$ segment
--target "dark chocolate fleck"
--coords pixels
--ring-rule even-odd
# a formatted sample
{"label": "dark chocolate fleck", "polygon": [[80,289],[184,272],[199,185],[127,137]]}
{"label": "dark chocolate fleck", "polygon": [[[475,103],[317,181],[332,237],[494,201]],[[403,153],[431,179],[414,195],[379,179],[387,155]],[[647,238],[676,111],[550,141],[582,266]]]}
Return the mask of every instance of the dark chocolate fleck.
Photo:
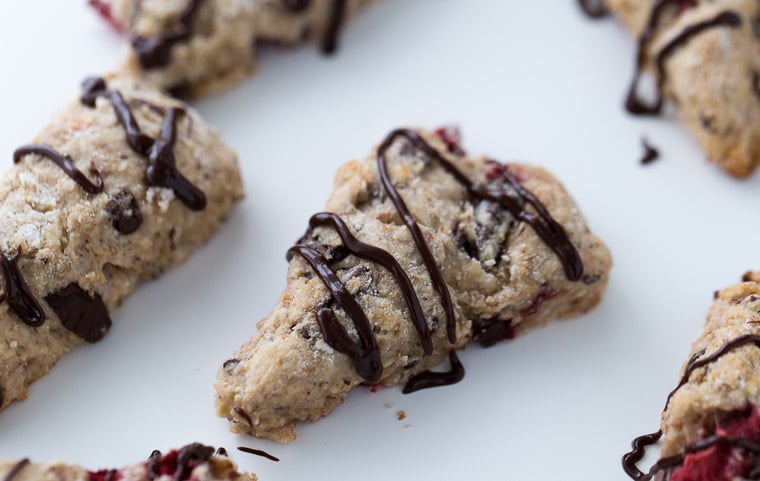
{"label": "dark chocolate fleck", "polygon": [[108,212],[110,221],[113,227],[119,232],[126,235],[135,232],[142,223],[143,217],[136,198],[130,190],[126,188],[111,196],[106,206],[106,211]]}
{"label": "dark chocolate fleck", "polygon": [[642,145],[644,149],[644,153],[640,161],[641,164],[644,165],[650,164],[659,158],[659,151],[654,147],[650,144],[646,138],[642,138]]}

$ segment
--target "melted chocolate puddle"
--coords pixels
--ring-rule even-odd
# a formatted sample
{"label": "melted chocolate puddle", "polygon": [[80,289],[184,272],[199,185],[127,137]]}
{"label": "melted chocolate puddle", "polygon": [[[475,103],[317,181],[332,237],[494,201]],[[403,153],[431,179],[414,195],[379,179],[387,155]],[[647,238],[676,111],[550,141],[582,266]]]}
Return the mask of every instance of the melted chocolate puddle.
{"label": "melted chocolate puddle", "polygon": [[[503,186],[476,185],[413,130],[399,128],[388,135],[377,151],[377,166],[383,188],[404,222],[422,258],[447,317],[447,337],[453,345],[456,341],[456,322],[453,303],[447,286],[419,226],[389,176],[385,154],[398,138],[404,138],[414,148],[426,154],[429,159],[437,162],[467,190],[471,198],[491,201],[508,210],[514,217],[531,225],[562,261],[567,278],[574,281],[581,278],[584,269],[580,257],[563,229],[534,195],[526,190],[506,168],[495,162],[491,166],[499,166],[493,175]],[[316,317],[326,343],[336,350],[350,357],[359,375],[369,383],[378,382],[382,375],[381,356],[372,327],[364,311],[330,267],[330,263],[318,248],[307,244],[308,232],[299,242],[288,250],[288,258],[297,253],[305,260],[330,291],[332,300],[342,308],[356,328],[358,341],[354,341],[340,323],[332,307],[324,306],[318,309]],[[418,333],[425,354],[432,354],[432,337],[411,281],[392,255],[383,249],[363,243],[354,237],[342,219],[334,214],[323,213],[314,215],[310,222],[310,231],[318,226],[331,227],[339,234],[346,250],[350,253],[379,264],[392,272],[402,293]],[[405,394],[426,388],[457,383],[464,375],[464,369],[455,352],[451,349],[449,356],[452,367],[447,373],[426,372],[413,377],[404,389]],[[525,206],[531,206],[536,213],[526,211]],[[507,191],[504,185],[512,189]]]}
{"label": "melted chocolate puddle", "polygon": [[[686,455],[705,450],[717,444],[722,444],[747,449],[754,453],[760,453],[760,444],[754,443],[748,440],[721,436],[712,436],[696,442],[686,447],[683,453],[661,459],[653,465],[647,473],[642,472],[636,465],[644,457],[646,448],[657,443],[663,434],[661,430],[654,433],[639,436],[632,441],[632,450],[625,454],[622,459],[623,469],[630,478],[637,481],[648,481],[659,472],[667,470],[682,464]],[[752,344],[760,348],[760,336],[752,335],[744,335],[727,342],[709,356],[699,359],[704,354],[704,350],[698,352],[690,359],[678,384],[668,395],[663,412],[667,409],[671,399],[678,390],[687,383],[690,376],[695,370],[703,367],[715,361],[732,350],[745,345]]]}

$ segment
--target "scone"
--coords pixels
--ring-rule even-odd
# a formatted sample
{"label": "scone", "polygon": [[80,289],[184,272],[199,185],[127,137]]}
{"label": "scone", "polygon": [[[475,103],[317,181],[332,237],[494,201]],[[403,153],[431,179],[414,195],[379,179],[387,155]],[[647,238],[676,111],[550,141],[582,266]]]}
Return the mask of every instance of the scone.
{"label": "scone", "polygon": [[[636,438],[633,444],[633,450],[624,456],[623,463],[626,472],[632,479],[645,481],[654,477],[676,481],[732,481],[738,479],[759,479],[760,470],[760,369],[760,273],[748,273],[744,278],[745,282],[724,289],[715,293],[715,300],[709,311],[702,335],[692,346],[689,361],[682,367],[680,382],[668,397],[662,416],[660,431]],[[647,473],[641,472],[635,464],[643,458],[645,448],[658,442],[659,438],[663,438],[661,458]]]}
{"label": "scone", "polygon": [[[465,374],[455,352],[473,340],[487,346],[553,320],[580,314],[594,307],[605,289],[611,262],[606,246],[590,232],[579,210],[559,183],[546,170],[519,164],[502,164],[484,157],[467,157],[459,145],[456,130],[443,129],[434,134],[423,130],[395,129],[366,160],[349,162],[338,171],[334,190],[324,212],[312,217],[308,231],[288,252],[290,263],[287,288],[271,313],[259,323],[257,333],[219,368],[217,384],[217,413],[231,422],[231,430],[285,442],[295,439],[297,421],[319,419],[340,404],[350,390],[362,384],[385,385],[406,384],[405,392],[457,382]],[[449,357],[453,369],[445,373],[427,372]]]}
{"label": "scone", "polygon": [[336,49],[338,33],[345,21],[370,0],[93,0],[89,2],[117,29],[128,34],[132,48],[127,64],[128,70],[142,75],[162,88],[178,96],[198,96],[216,92],[236,83],[251,74],[255,66],[255,51],[258,44],[267,43],[288,46],[309,40],[320,40],[324,52],[331,53]]}
{"label": "scone", "polygon": [[117,469],[105,469],[90,471],[78,466],[59,462],[43,464],[33,463],[27,458],[17,461],[0,461],[0,478],[4,481],[191,481],[256,481],[256,475],[238,471],[235,463],[230,460],[223,449],[216,450],[212,447],[194,443],[185,446],[178,450],[173,450],[164,455],[158,451],[153,451],[147,461]]}
{"label": "scone", "polygon": [[34,139],[34,143],[20,148],[14,154],[15,165],[0,177],[0,274],[2,281],[0,315],[0,409],[27,396],[27,386],[50,370],[63,354],[80,345],[101,340],[111,325],[110,314],[141,281],[155,278],[172,265],[182,262],[211,237],[243,194],[236,154],[188,107],[129,78],[110,76],[86,80],[82,97],[75,100]]}
{"label": "scone", "polygon": [[[754,0],[605,0],[607,6],[639,40],[635,75],[626,100],[626,108],[634,114],[653,115],[661,112],[665,99],[673,102],[680,118],[698,140],[709,159],[732,175],[739,177],[749,176],[760,163],[760,47],[758,21],[760,14],[760,3]],[[646,99],[639,87],[641,77],[652,74],[656,85],[654,99]]]}

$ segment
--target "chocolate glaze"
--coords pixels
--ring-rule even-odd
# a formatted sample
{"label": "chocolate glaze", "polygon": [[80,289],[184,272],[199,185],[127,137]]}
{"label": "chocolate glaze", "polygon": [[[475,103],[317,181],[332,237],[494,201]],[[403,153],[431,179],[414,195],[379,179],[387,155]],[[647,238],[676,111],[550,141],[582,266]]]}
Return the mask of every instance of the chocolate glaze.
{"label": "chocolate glaze", "polygon": [[279,462],[280,459],[273,455],[265,451],[248,447],[240,446],[236,448],[239,450],[239,451],[263,457],[272,461]]}
{"label": "chocolate glaze", "polygon": [[[706,449],[717,443],[746,448],[747,439],[745,444],[741,444],[737,439],[718,436],[711,436],[686,447],[684,453],[661,459],[651,467],[648,473],[641,472],[636,465],[644,456],[646,447],[656,444],[664,433],[660,430],[656,432],[638,437],[632,441],[632,450],[624,455],[622,459],[623,469],[630,478],[639,481],[648,481],[659,472],[682,464],[686,454],[692,453]],[[727,342],[713,353],[708,356],[700,358],[706,351],[702,350],[694,354],[687,364],[677,386],[669,393],[663,411],[667,409],[670,401],[677,391],[687,383],[691,374],[695,371],[715,361],[732,350],[745,345],[752,344],[760,348],[760,336],[754,335],[743,335]]]}
{"label": "chocolate glaze", "polygon": [[644,153],[640,161],[641,164],[645,165],[653,162],[659,158],[659,151],[648,142],[647,139],[642,139],[642,145],[644,148]]}
{"label": "chocolate glaze", "polygon": [[0,272],[2,276],[4,293],[3,298],[8,304],[11,309],[24,323],[31,327],[40,327],[44,322],[46,317],[42,308],[31,292],[22,275],[18,267],[17,263],[21,253],[20,247],[10,258],[0,252]]}
{"label": "chocolate glaze", "polygon": [[30,461],[27,457],[17,462],[10,470],[3,479],[3,481],[12,481],[19,473],[24,467],[30,463]]}
{"label": "chocolate glaze", "polygon": [[177,468],[174,474],[173,481],[183,481],[188,479],[192,471],[197,465],[208,461],[213,455],[215,451],[214,447],[205,446],[198,443],[192,443],[181,448],[178,453],[177,458]]}
{"label": "chocolate glaze", "polygon": [[460,382],[464,378],[465,372],[464,368],[455,351],[451,350],[449,353],[449,358],[451,366],[450,370],[446,372],[438,372],[426,371],[411,378],[404,387],[402,393],[407,394],[420,390],[430,388],[446,386]]}
{"label": "chocolate glaze", "polygon": [[[83,83],[82,103],[93,108],[97,97],[107,98],[112,104],[119,122],[125,129],[127,143],[134,152],[148,159],[148,164],[146,170],[146,179],[150,185],[171,188],[179,200],[192,210],[196,211],[203,210],[206,205],[206,198],[204,193],[185,178],[176,168],[176,160],[173,150],[176,143],[176,126],[177,116],[184,113],[183,109],[172,107],[167,108],[155,107],[154,111],[164,111],[161,133],[159,139],[154,139],[142,132],[134,116],[130,106],[118,91],[108,90],[104,79],[90,78]],[[148,103],[142,100],[143,105]]]}
{"label": "chocolate glaze", "polygon": [[636,63],[636,70],[626,98],[626,108],[630,113],[638,115],[655,115],[661,112],[663,101],[662,89],[667,79],[665,63],[673,53],[694,37],[707,30],[718,27],[738,28],[743,24],[740,15],[732,11],[724,11],[711,18],[686,27],[660,50],[655,59],[656,88],[655,101],[650,104],[638,97],[638,86],[647,58],[647,47],[654,36],[664,13],[669,6],[679,6],[685,3],[692,7],[696,6],[696,0],[658,0],[653,7],[647,24],[639,39]]}
{"label": "chocolate glaze", "polygon": [[108,311],[99,294],[91,296],[76,283],[72,283],[65,287],[45,296],[45,300],[56,313],[65,327],[87,342],[93,343],[102,339],[110,328],[112,323]]}
{"label": "chocolate glaze", "polygon": [[139,63],[143,68],[148,69],[159,68],[168,65],[171,59],[171,50],[175,44],[188,40],[193,34],[193,26],[194,20],[204,0],[190,0],[185,8],[177,19],[177,26],[165,30],[156,36],[148,37],[137,35],[132,35],[131,42]]}
{"label": "chocolate glaze", "polygon": [[333,0],[333,2],[329,21],[325,35],[322,41],[322,51],[326,54],[332,54],[337,50],[339,33],[345,18],[348,0]]}
{"label": "chocolate glaze", "polygon": [[591,18],[598,19],[606,17],[610,14],[609,10],[606,8],[602,0],[578,0],[579,5],[586,15]]}
{"label": "chocolate glaze", "polygon": [[68,156],[64,156],[48,145],[42,144],[31,144],[20,147],[13,153],[14,163],[19,163],[25,155],[34,154],[50,159],[84,190],[88,193],[93,194],[101,193],[103,190],[103,182],[101,177],[98,172],[93,169],[92,172],[96,178],[96,182],[92,183],[74,164],[72,159]]}
{"label": "chocolate glaze", "polygon": [[135,232],[141,224],[143,219],[137,200],[134,195],[130,190],[125,188],[111,196],[106,206],[112,226],[119,232],[126,235]]}
{"label": "chocolate glaze", "polygon": [[[447,317],[447,337],[452,344],[456,343],[456,322],[453,303],[447,286],[419,226],[389,176],[385,154],[398,138],[403,137],[416,149],[426,154],[430,160],[435,160],[465,188],[472,198],[491,201],[505,208],[515,217],[531,225],[562,261],[567,277],[572,280],[579,280],[583,272],[583,266],[577,251],[562,228],[533,194],[526,190],[506,168],[496,163],[498,181],[511,187],[513,192],[507,192],[503,186],[495,186],[493,181],[487,185],[476,185],[413,130],[398,129],[391,132],[377,149],[377,166],[383,188],[403,220],[422,258]],[[360,306],[334,272],[324,254],[325,247],[308,245],[309,232],[320,225],[330,227],[338,233],[348,252],[382,265],[392,272],[402,292],[426,354],[432,353],[432,337],[411,281],[395,259],[386,251],[364,243],[355,238],[343,220],[335,214],[321,213],[312,217],[309,230],[288,252],[288,260],[295,253],[303,257],[331,292],[331,300],[339,305],[353,322],[357,332],[358,342],[352,340],[338,320],[330,304],[318,308],[316,317],[326,343],[351,358],[359,374],[369,383],[378,382],[383,374],[380,352],[368,318]],[[453,350],[449,353],[453,370],[447,373],[423,373],[414,377],[404,389],[405,394],[426,388],[459,382],[465,372]],[[536,214],[525,211],[525,204],[534,208]]]}

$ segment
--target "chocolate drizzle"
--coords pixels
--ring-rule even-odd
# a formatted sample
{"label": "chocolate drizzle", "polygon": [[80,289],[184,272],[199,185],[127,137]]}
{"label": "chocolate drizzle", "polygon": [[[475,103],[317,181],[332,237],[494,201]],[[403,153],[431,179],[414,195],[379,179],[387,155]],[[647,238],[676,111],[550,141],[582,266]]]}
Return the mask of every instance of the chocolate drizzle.
{"label": "chocolate drizzle", "polygon": [[185,112],[181,109],[173,107],[165,109],[160,137],[156,140],[142,132],[129,105],[124,99],[120,92],[108,90],[105,81],[100,78],[90,78],[83,83],[83,93],[80,101],[87,106],[94,107],[97,97],[107,98],[112,104],[118,120],[125,130],[127,143],[135,153],[147,158],[146,178],[149,185],[170,188],[180,200],[190,209],[196,211],[203,210],[207,204],[205,194],[180,173],[176,167],[176,160],[173,150],[176,143],[176,124],[178,114]]}
{"label": "chocolate drizzle", "polygon": [[132,36],[131,41],[133,47],[139,63],[143,68],[148,69],[159,68],[168,65],[171,59],[171,50],[175,44],[189,40],[193,34],[193,22],[204,0],[190,0],[178,18],[176,26],[165,30],[156,36],[148,37],[137,35]]}
{"label": "chocolate drizzle", "polygon": [[648,103],[638,96],[638,86],[647,58],[647,48],[656,33],[662,17],[667,7],[672,6],[678,7],[686,4],[692,7],[696,6],[696,0],[657,0],[652,9],[648,22],[639,39],[636,63],[636,70],[626,98],[626,108],[630,113],[638,115],[655,115],[660,113],[663,105],[663,88],[667,78],[665,64],[671,55],[692,38],[707,30],[718,27],[739,28],[742,24],[742,19],[738,14],[732,11],[724,11],[711,18],[686,27],[660,50],[655,59],[656,92],[653,103]]}
{"label": "chocolate drizzle", "polygon": [[[660,430],[656,432],[640,436],[634,439],[632,443],[632,450],[625,454],[622,459],[623,469],[630,478],[639,481],[648,481],[659,472],[675,467],[682,464],[686,455],[704,450],[717,444],[722,444],[747,449],[760,455],[760,444],[744,439],[740,439],[722,436],[712,436],[698,441],[686,447],[682,453],[661,459],[651,467],[648,473],[644,473],[635,465],[644,457],[646,448],[657,443],[663,434]],[[753,344],[760,348],[760,336],[754,335],[743,335],[727,342],[713,353],[700,359],[704,354],[704,350],[698,352],[690,359],[678,384],[668,395],[663,412],[667,409],[670,401],[677,391],[686,384],[694,371],[708,365],[734,349],[746,345]]]}
{"label": "chocolate drizzle", "polygon": [[242,452],[255,455],[260,456],[275,462],[279,462],[280,459],[273,455],[265,451],[244,446],[240,446],[236,448]]}
{"label": "chocolate drizzle", "polygon": [[215,449],[198,443],[192,443],[181,448],[177,455],[177,468],[173,477],[173,481],[183,481],[189,479],[193,469],[200,464],[207,461],[214,455]]}
{"label": "chocolate drizzle", "polygon": [[0,271],[2,274],[4,294],[3,298],[18,317],[26,324],[31,327],[40,327],[44,322],[46,317],[44,311],[31,292],[22,275],[18,267],[17,263],[21,253],[20,248],[9,258],[0,252]]}
{"label": "chocolate drizzle", "polygon": [[338,44],[338,36],[346,15],[347,3],[348,0],[333,0],[329,21],[322,43],[322,51],[326,54],[332,54],[337,50]]}
{"label": "chocolate drizzle", "polygon": [[[390,178],[387,167],[386,152],[400,138],[404,138],[415,148],[437,162],[464,187],[472,198],[494,202],[506,209],[515,217],[531,225],[562,261],[567,278],[574,281],[581,278],[583,267],[579,254],[568,238],[563,228],[552,217],[540,201],[522,186],[516,178],[504,167],[497,169],[498,179],[511,187],[510,193],[502,186],[476,185],[413,130],[398,129],[391,132],[377,149],[377,166],[383,189],[397,210],[409,232],[425,265],[446,315],[447,336],[450,343],[456,343],[456,322],[453,303],[447,286],[419,226]],[[350,357],[359,375],[370,383],[378,382],[382,375],[382,365],[378,345],[369,320],[361,307],[334,272],[323,252],[326,246],[308,245],[308,233],[288,251],[288,258],[297,253],[305,260],[330,291],[332,301],[338,304],[352,321],[357,333],[358,341],[354,341],[340,323],[332,307],[326,306],[318,308],[316,317],[326,343],[336,350]],[[391,254],[377,247],[366,244],[356,239],[342,219],[335,214],[321,213],[312,217],[309,230],[322,226],[330,227],[338,233],[347,252],[377,263],[390,270],[400,288],[419,336],[425,354],[432,354],[432,337],[411,281]],[[449,356],[452,367],[451,372],[441,373],[427,372],[414,376],[403,390],[407,393],[426,388],[457,383],[464,375],[464,369],[455,352],[451,349]],[[536,213],[527,212],[525,205],[531,206]]]}
{"label": "chocolate drizzle", "polygon": [[577,0],[581,8],[587,16],[594,19],[598,19],[603,18],[608,16],[610,12],[605,6],[602,0]]}
{"label": "chocolate drizzle", "polygon": [[31,144],[17,148],[13,155],[14,163],[19,163],[25,155],[34,154],[50,159],[84,190],[88,193],[93,194],[97,194],[103,192],[103,180],[97,171],[93,167],[92,172],[96,179],[95,183],[91,182],[74,164],[72,159],[68,156],[64,156],[48,145],[42,144]]}
{"label": "chocolate drizzle", "polygon": [[65,287],[45,296],[45,300],[56,313],[65,327],[89,343],[93,343],[102,339],[110,328],[112,323],[108,311],[99,294],[91,296],[76,283],[72,283]]}
{"label": "chocolate drizzle", "polygon": [[11,481],[19,474],[22,469],[30,463],[30,461],[27,457],[19,461],[11,468],[3,479],[3,481]]}

